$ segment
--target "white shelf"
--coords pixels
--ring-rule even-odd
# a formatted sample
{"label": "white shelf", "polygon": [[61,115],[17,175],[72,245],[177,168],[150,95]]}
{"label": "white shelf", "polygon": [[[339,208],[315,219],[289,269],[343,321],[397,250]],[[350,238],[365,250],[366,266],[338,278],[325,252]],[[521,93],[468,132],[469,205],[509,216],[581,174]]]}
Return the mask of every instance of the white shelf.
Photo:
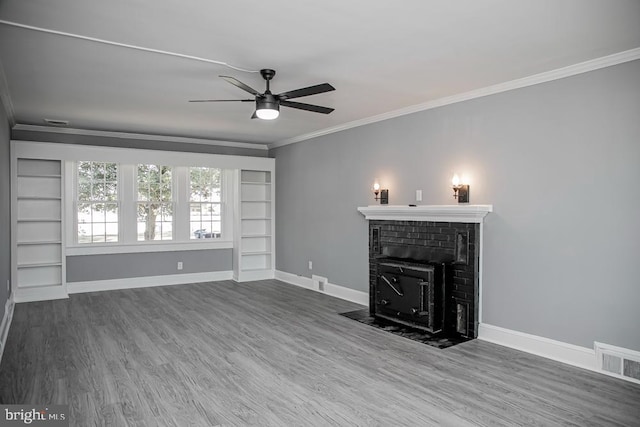
{"label": "white shelf", "polygon": [[272,253],[269,251],[249,251],[245,252],[242,252],[242,256],[252,256],[265,255],[269,255]]}
{"label": "white shelf", "polygon": [[398,205],[373,205],[365,207],[359,207],[357,210],[368,220],[391,220],[447,222],[474,223],[482,223],[485,216],[494,210],[492,205],[480,205],[458,204],[456,205],[420,205],[416,206]]}
{"label": "white shelf", "polygon": [[249,181],[242,181],[241,184],[244,185],[256,185],[267,186],[271,185],[271,182],[267,182]]}
{"label": "white shelf", "polygon": [[51,245],[60,244],[63,242],[60,240],[52,240],[50,241],[44,240],[40,241],[27,241],[17,242],[18,247],[19,246],[38,245]]}
{"label": "white shelf", "polygon": [[20,174],[16,176],[19,178],[47,178],[60,179],[62,175],[52,174],[51,175],[45,174]]}
{"label": "white shelf", "polygon": [[22,264],[18,263],[17,266],[19,269],[26,268],[36,268],[45,267],[60,266],[63,264],[60,262],[45,262],[41,263],[24,263]]}
{"label": "white shelf", "polygon": [[18,195],[17,200],[54,200],[59,201],[63,199],[61,197],[47,196],[19,196]]}
{"label": "white shelf", "polygon": [[237,221],[239,236],[236,240],[234,275],[240,281],[261,279],[273,277],[274,259],[273,219],[274,215],[274,186],[272,185],[273,171],[265,170],[243,170],[239,172],[238,199],[239,217]]}
{"label": "white shelf", "polygon": [[[49,160],[17,158],[17,173],[15,182],[13,199],[16,231],[13,237],[15,256],[14,267],[17,289],[44,288],[64,288],[64,249],[62,243],[62,229],[63,225],[62,212],[62,162],[57,160]],[[49,217],[40,217],[40,215],[49,215]]]}

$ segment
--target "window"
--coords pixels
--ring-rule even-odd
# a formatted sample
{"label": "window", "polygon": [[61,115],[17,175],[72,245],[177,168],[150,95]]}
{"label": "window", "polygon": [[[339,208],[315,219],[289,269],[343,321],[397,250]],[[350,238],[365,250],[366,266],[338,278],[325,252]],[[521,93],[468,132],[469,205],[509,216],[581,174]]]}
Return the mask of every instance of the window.
{"label": "window", "polygon": [[173,214],[172,181],[172,169],[168,166],[138,164],[137,169],[137,241],[173,240]]}
{"label": "window", "polygon": [[81,244],[101,242],[118,242],[118,218],[119,214],[118,203],[118,167],[116,163],[80,161],[77,168],[76,233],[77,242]]}
{"label": "window", "polygon": [[190,217],[190,239],[205,239],[220,238],[222,226],[221,203],[221,179],[222,173],[221,169],[201,167],[193,167],[189,169],[190,193],[189,203]]}
{"label": "window", "polygon": [[173,157],[152,155],[130,159],[116,152],[111,156],[106,156],[96,161],[67,161],[65,169],[65,192],[73,198],[72,208],[64,211],[65,222],[72,225],[65,231],[71,254],[87,254],[132,252],[227,248],[232,246],[234,234],[234,185],[237,173],[234,169],[227,169],[199,162],[197,158],[173,161]]}

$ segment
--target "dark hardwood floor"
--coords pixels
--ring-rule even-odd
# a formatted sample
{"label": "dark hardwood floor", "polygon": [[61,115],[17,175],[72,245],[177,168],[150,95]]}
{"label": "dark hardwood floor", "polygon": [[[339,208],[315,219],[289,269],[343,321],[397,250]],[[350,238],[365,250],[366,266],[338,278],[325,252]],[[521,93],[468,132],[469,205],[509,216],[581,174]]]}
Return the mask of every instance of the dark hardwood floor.
{"label": "dark hardwood floor", "polygon": [[640,386],[477,340],[441,350],[381,331],[336,314],[361,306],[275,281],[241,283],[223,282],[71,295],[70,299],[17,305],[0,371],[0,399],[1,403],[70,404],[71,425],[160,426],[244,426],[249,425],[272,426],[423,426],[520,425],[629,426],[640,425]]}

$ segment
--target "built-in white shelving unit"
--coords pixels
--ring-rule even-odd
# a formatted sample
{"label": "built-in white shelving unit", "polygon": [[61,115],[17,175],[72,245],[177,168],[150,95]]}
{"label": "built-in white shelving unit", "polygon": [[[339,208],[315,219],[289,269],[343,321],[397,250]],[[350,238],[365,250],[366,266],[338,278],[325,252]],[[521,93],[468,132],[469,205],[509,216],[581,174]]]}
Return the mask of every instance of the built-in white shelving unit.
{"label": "built-in white shelving unit", "polygon": [[274,277],[275,262],[274,251],[274,219],[275,214],[274,203],[274,190],[272,180],[272,172],[264,170],[239,170],[238,213],[236,224],[236,230],[237,234],[234,255],[234,279],[238,281],[260,280]]}
{"label": "built-in white shelving unit", "polygon": [[51,298],[66,296],[64,266],[64,249],[62,241],[63,231],[63,186],[62,161],[56,160],[17,158],[15,165],[16,172],[12,195],[13,199],[13,227],[12,231],[15,259],[13,264],[16,290],[15,301],[32,300],[35,295],[41,294]]}
{"label": "built-in white shelving unit", "polygon": [[[179,265],[182,257],[180,251],[220,249],[220,257],[228,260],[228,250],[232,250],[232,265],[226,264],[223,271],[202,272],[215,277],[231,277],[239,282],[274,278],[275,267],[275,159],[263,157],[167,152],[156,150],[126,150],[118,148],[35,142],[31,141],[11,141],[11,250],[12,258],[10,286],[13,300],[18,303],[63,298],[68,298],[67,277],[67,256],[94,255],[98,256],[119,253],[165,252],[179,252],[174,256]],[[98,160],[118,163],[128,167],[133,164],[150,161],[183,167],[190,165],[224,169],[224,238],[219,241],[186,241],[178,240],[155,245],[124,240],[116,245],[76,245],[73,226],[76,208],[73,196],[76,162],[82,160]],[[166,274],[167,282],[201,280],[201,273],[185,273]],[[112,285],[97,277],[83,282],[81,286],[70,286],[71,291]],[[135,283],[138,276],[122,278],[124,283]],[[188,216],[176,213],[176,221],[186,220]],[[126,209],[132,208],[126,202],[121,213],[126,220]],[[131,225],[120,217],[124,231]],[[124,186],[121,194],[134,189]],[[178,181],[176,187],[183,188]]]}

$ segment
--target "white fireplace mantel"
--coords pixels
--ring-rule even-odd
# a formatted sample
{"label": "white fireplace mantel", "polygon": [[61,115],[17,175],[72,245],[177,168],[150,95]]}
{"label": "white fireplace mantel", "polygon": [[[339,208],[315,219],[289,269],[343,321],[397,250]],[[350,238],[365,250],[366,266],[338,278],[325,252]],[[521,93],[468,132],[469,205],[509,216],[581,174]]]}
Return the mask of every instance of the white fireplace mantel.
{"label": "white fireplace mantel", "polygon": [[358,207],[358,211],[365,216],[366,220],[383,220],[416,221],[453,222],[466,223],[483,223],[484,218],[488,213],[493,211],[493,205],[479,205],[458,204],[454,205],[419,205],[415,206],[399,205],[372,205],[364,207]]}

